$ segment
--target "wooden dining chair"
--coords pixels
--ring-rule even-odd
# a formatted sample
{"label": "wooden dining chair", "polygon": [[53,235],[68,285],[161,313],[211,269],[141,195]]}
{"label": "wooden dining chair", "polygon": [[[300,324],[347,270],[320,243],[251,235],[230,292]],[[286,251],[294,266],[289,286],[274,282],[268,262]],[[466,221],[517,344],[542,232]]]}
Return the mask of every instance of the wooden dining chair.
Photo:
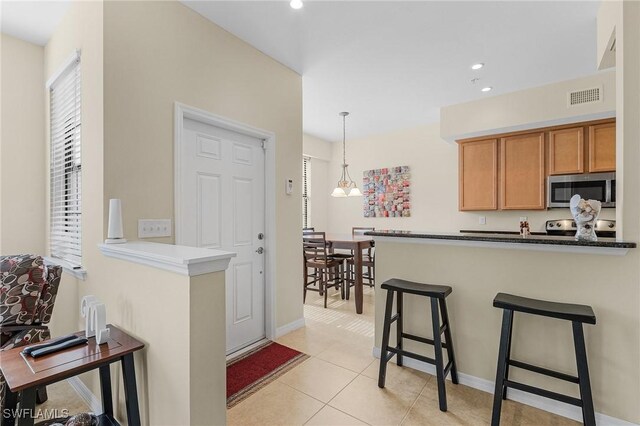
{"label": "wooden dining chair", "polygon": [[[303,295],[303,304],[306,300],[306,294],[308,290],[317,292],[324,297],[324,307],[327,308],[328,290],[331,286],[341,290],[341,299],[345,298],[346,271],[342,260],[332,257],[328,251],[328,246],[326,240],[326,236],[324,232],[310,232],[303,235],[303,249],[305,276]],[[311,268],[315,271],[314,277],[310,282],[306,271]],[[319,284],[317,288],[314,288],[315,284]]]}
{"label": "wooden dining chair", "polygon": [[[374,247],[369,247],[364,250],[362,255],[363,277],[363,284],[371,287],[375,287],[375,252]],[[347,259],[347,266],[348,284],[346,287],[346,298],[348,301],[350,294],[350,288],[355,285],[355,278],[354,257]],[[364,236],[366,232],[375,230],[375,227],[352,227],[352,236]]]}

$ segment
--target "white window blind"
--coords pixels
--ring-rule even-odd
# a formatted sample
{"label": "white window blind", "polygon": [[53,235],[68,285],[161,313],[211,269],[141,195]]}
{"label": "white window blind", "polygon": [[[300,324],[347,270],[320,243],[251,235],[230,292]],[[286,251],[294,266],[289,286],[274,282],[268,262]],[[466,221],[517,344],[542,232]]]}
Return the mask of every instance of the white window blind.
{"label": "white window blind", "polygon": [[311,165],[311,160],[307,157],[303,157],[303,161],[302,180],[302,204],[303,224],[303,228],[306,228],[310,226],[309,216],[310,198],[309,194]]}
{"label": "white window blind", "polygon": [[80,58],[77,54],[74,59],[66,66],[50,85],[50,246],[51,256],[65,260],[75,266],[80,266],[82,258],[81,235],[81,177],[82,173],[81,150],[81,79]]}

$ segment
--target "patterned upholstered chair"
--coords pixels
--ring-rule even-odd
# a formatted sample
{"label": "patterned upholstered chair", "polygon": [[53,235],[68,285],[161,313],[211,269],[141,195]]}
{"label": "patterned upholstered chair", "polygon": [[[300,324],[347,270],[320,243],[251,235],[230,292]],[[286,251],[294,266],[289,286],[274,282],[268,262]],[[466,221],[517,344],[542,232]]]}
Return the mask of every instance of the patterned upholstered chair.
{"label": "patterned upholstered chair", "polygon": [[[50,320],[59,286],[62,268],[58,266],[44,264],[42,257],[33,255],[17,255],[13,256],[0,256],[0,351],[39,342],[50,338],[50,332],[47,325]],[[0,405],[4,405],[5,387],[4,379],[0,373]],[[46,387],[38,390],[38,402],[43,402],[47,400]]]}

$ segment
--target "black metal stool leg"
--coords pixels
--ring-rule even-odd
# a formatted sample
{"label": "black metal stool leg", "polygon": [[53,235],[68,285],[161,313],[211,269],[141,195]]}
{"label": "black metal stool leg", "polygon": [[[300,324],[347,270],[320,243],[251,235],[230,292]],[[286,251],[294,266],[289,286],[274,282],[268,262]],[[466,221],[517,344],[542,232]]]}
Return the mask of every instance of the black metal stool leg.
{"label": "black metal stool leg", "polygon": [[17,418],[17,426],[33,426],[34,424],[36,414],[35,410],[36,398],[36,388],[28,388],[21,391],[19,399],[20,403],[19,408],[19,414]]}
{"label": "black metal stool leg", "polygon": [[[513,316],[511,319],[511,325],[509,331],[507,347],[506,359],[505,376],[504,374],[505,380],[508,380],[509,376],[510,367],[509,366],[511,351],[511,346],[513,331]],[[506,401],[507,397],[508,387],[503,386],[502,393],[502,399]]]}
{"label": "black metal stool leg", "polygon": [[387,290],[387,295],[383,329],[383,335],[381,349],[380,364],[378,386],[383,389],[385,385],[387,363],[389,359],[388,354],[389,339],[393,304],[393,291]]}
{"label": "black metal stool leg", "polygon": [[113,416],[113,409],[112,390],[111,381],[110,366],[106,365],[99,368],[100,385],[102,397],[103,413],[109,416]]}
{"label": "black metal stool leg", "polygon": [[[397,321],[397,328],[396,332],[397,336],[397,349],[402,350],[403,318],[403,292],[399,291],[397,293],[397,299],[396,301],[398,318]],[[397,362],[398,367],[403,365],[403,357],[401,353],[397,353]]]}
{"label": "black metal stool leg", "polygon": [[135,372],[133,353],[122,356],[122,366],[123,380],[125,395],[125,402],[127,413],[127,421],[129,426],[140,426],[141,424],[138,399]]}
{"label": "black metal stool leg", "polygon": [[572,323],[575,350],[578,374],[580,392],[582,403],[583,422],[585,426],[596,426],[590,381],[584,336],[582,323],[574,321]]}
{"label": "black metal stool leg", "polygon": [[0,425],[5,426],[14,426],[15,424],[17,403],[18,403],[18,393],[10,391],[8,385],[5,381],[5,394],[4,405],[0,411]]}
{"label": "black metal stool leg", "polygon": [[513,311],[505,309],[503,312],[503,317],[497,367],[492,417],[491,424],[493,426],[499,426],[500,422],[501,409],[502,405],[502,397],[504,388],[507,360],[507,356],[509,341],[509,337],[511,333],[513,318]]}
{"label": "black metal stool leg", "polygon": [[445,332],[446,346],[449,361],[451,362],[451,366],[450,370],[452,383],[458,384],[457,366],[455,359],[454,347],[451,332],[451,327],[449,322],[449,318],[445,299],[440,299],[439,301],[443,322],[446,327]]}
{"label": "black metal stool leg", "polygon": [[441,411],[446,412],[447,410],[446,389],[445,385],[444,368],[440,322],[440,317],[438,299],[431,297],[431,304],[434,348],[435,358],[435,363],[439,401],[439,406]]}

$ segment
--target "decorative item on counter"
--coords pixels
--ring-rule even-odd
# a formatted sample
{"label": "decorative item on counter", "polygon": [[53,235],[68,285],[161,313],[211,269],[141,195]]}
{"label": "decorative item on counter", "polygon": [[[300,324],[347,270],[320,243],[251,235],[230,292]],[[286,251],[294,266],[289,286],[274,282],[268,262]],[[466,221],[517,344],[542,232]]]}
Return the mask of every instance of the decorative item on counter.
{"label": "decorative item on counter", "polygon": [[396,167],[369,170],[363,171],[363,211],[364,217],[411,217],[410,170],[409,166],[398,166]]}
{"label": "decorative item on counter", "polygon": [[595,225],[601,210],[602,204],[600,201],[594,200],[586,200],[581,198],[579,194],[577,194],[570,198],[570,210],[576,223],[577,229],[575,240],[592,241],[597,241],[597,236],[595,230]]}
{"label": "decorative item on counter", "polygon": [[110,199],[109,204],[108,234],[104,244],[113,244],[126,243],[127,241],[123,236],[122,212],[120,199]]}
{"label": "decorative item on counter", "polygon": [[110,331],[106,326],[106,308],[105,304],[100,302],[94,295],[88,295],[83,298],[81,302],[81,314],[85,319],[85,333],[87,338],[95,336],[97,344],[101,344],[106,343],[110,335]]}
{"label": "decorative item on counter", "polygon": [[527,217],[520,217],[520,235],[524,238],[530,236],[530,228],[529,224],[528,219]]}

